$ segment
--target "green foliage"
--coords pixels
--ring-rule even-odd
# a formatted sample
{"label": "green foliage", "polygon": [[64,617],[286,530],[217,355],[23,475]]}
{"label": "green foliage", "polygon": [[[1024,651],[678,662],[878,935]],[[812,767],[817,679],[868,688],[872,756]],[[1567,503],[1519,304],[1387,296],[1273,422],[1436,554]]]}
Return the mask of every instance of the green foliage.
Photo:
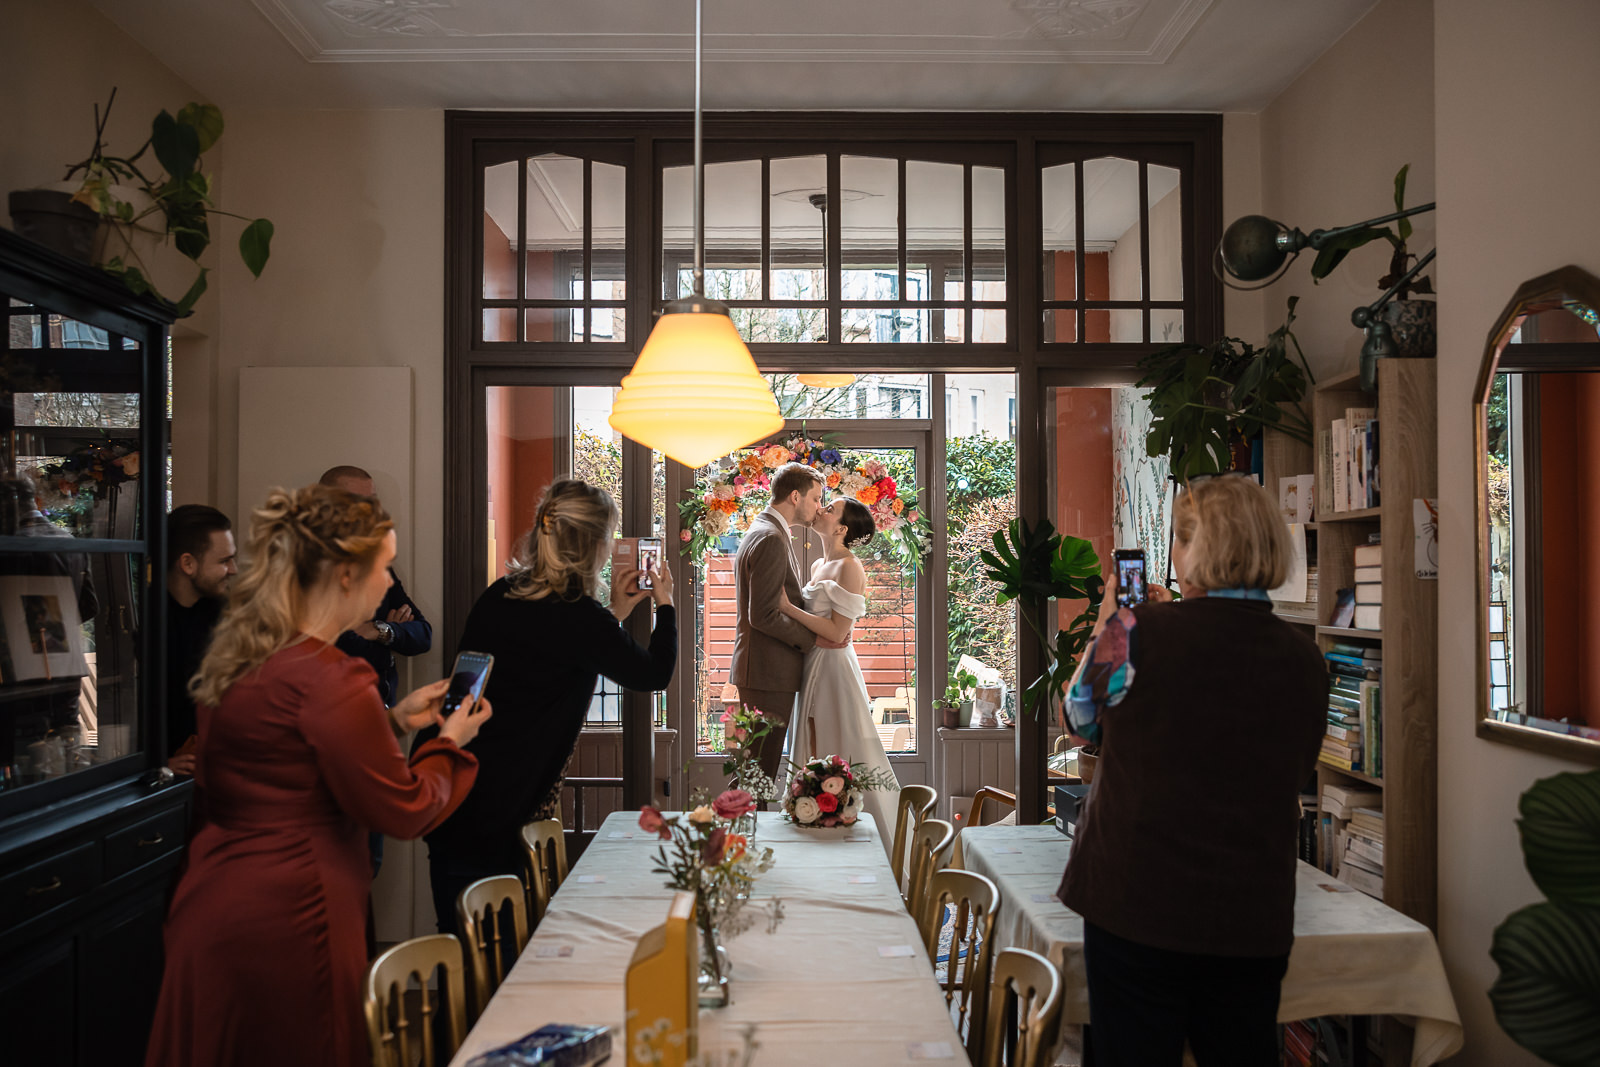
{"label": "green foliage", "polygon": [[[1235,431],[1248,440],[1271,426],[1306,444],[1311,444],[1311,425],[1300,405],[1313,379],[1292,327],[1297,297],[1290,296],[1285,321],[1259,349],[1237,338],[1227,337],[1206,345],[1186,343],[1153,353],[1138,363],[1145,375],[1135,384],[1152,390],[1145,395],[1153,418],[1146,442],[1148,456],[1169,455],[1173,475],[1182,484],[1194,476],[1218,473],[1231,467],[1230,435]],[[1291,342],[1299,359],[1298,367],[1288,354]]]}
{"label": "green foliage", "polygon": [[1510,461],[1508,442],[1509,420],[1509,377],[1503,373],[1497,373],[1492,380],[1486,406],[1486,424],[1487,450],[1489,454],[1499,460],[1501,464],[1508,465]]}
{"label": "green foliage", "polygon": [[947,648],[952,664],[965,654],[998,669],[1008,689],[1016,690],[1016,607],[999,599],[999,587],[987,576],[979,553],[991,549],[993,535],[1004,528],[1016,515],[1016,450],[1014,442],[982,434],[949,439],[946,446],[948,627]]}
{"label": "green foliage", "polygon": [[[245,218],[217,208],[211,197],[211,178],[200,170],[201,158],[221,137],[224,125],[220,110],[209,104],[189,103],[174,117],[164,109],[154,118],[148,141],[130,156],[112,156],[104,150],[102,135],[117,93],[114,88],[103,114],[97,106],[95,140],[89,157],[67,169],[67,180],[82,172],[84,180],[74,199],[92,208],[116,227],[124,245],[121,253],[110,258],[103,269],[119,278],[134,293],[166,299],[148,280],[149,266],[140,262],[127,230],[140,230],[166,236],[183,256],[197,262],[211,242],[209,216],[214,214]],[[260,218],[248,221],[239,241],[240,258],[256,278],[269,260],[273,224]],[[196,301],[205,292],[207,268],[201,268],[195,281],[175,305],[180,317],[190,314]],[[116,185],[132,184],[151,199],[150,207],[140,210],[115,195]],[[163,171],[155,177],[147,175],[138,162],[150,150]]]}
{"label": "green foliage", "polygon": [[[1408,252],[1407,243],[1414,229],[1408,217],[1397,220],[1396,230],[1392,230],[1387,226],[1365,227],[1327,239],[1322,244],[1310,271],[1315,284],[1326,277],[1354,250],[1380,238],[1389,241],[1393,249],[1388,273],[1378,281],[1377,288],[1386,290],[1397,283],[1416,257]],[[1396,292],[1395,298],[1404,300],[1413,293],[1430,294],[1434,292],[1431,281],[1425,277],[1413,279]],[[1409,169],[1407,164],[1401,167],[1394,179],[1394,204],[1396,212],[1405,210],[1404,195]]]}
{"label": "green foliage", "polygon": [[1584,773],[1563,773],[1536,782],[1520,797],[1518,826],[1527,870],[1549,899],[1514,912],[1494,931],[1491,952],[1500,972],[1488,995],[1500,1026],[1518,1043],[1558,1067],[1576,1067],[1600,1062],[1600,770]]}

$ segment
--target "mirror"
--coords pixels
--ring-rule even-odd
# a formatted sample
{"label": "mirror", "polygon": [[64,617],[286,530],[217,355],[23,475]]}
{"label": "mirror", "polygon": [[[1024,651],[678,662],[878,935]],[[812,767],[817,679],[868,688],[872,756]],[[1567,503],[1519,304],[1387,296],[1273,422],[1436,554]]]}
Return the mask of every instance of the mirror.
{"label": "mirror", "polygon": [[1490,333],[1475,395],[1474,427],[1477,464],[1478,672],[1478,735],[1571,758],[1600,762],[1600,599],[1591,592],[1600,581],[1600,312],[1600,280],[1577,267],[1566,267],[1521,285]]}

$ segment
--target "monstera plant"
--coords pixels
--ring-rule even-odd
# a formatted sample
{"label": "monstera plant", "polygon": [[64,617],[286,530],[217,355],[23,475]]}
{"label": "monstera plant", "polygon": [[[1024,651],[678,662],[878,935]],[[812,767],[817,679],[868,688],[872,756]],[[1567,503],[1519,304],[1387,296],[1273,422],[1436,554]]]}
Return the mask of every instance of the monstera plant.
{"label": "monstera plant", "polygon": [[1488,993],[1498,1022],[1514,1041],[1558,1067],[1589,1067],[1600,1062],[1600,770],[1584,773],[1563,773],[1536,782],[1520,797],[1518,825],[1526,868],[1547,899],[1514,912],[1494,931],[1491,954],[1501,972]]}
{"label": "monstera plant", "polygon": [[[1028,707],[1046,710],[1075,672],[1078,659],[1089,643],[1104,591],[1100,560],[1090,541],[1057,533],[1047,519],[1032,527],[1020,517],[993,535],[994,552],[980,551],[988,578],[1001,586],[996,600],[1003,604],[1018,598],[1036,609],[1021,613],[1042,643],[1046,667],[1044,673],[1026,688],[1024,696]],[[1085,609],[1052,637],[1040,628],[1051,599],[1087,601]]]}

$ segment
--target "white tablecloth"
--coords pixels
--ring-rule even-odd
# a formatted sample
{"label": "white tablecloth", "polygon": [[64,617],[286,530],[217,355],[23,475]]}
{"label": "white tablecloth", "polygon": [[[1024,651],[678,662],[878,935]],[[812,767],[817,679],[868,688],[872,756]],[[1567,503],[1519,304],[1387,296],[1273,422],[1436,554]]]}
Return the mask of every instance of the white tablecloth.
{"label": "white tablecloth", "polygon": [[[1462,1028],[1433,935],[1426,927],[1305,863],[1298,864],[1293,948],[1281,992],[1279,1021],[1340,1014],[1395,1015],[1415,1026],[1412,1067],[1425,1067],[1457,1052],[1462,1046]],[[995,928],[999,947],[1022,947],[1044,954],[1061,968],[1066,986],[1063,1023],[1082,1024],[1089,1021],[1083,954],[1083,920],[1054,898],[1070,852],[1070,839],[1047,826],[975,826],[962,829],[964,867],[994,880],[1003,896]]]}
{"label": "white tablecloth", "polygon": [[[776,865],[754,885],[754,904],[780,897],[786,918],[770,935],[764,921],[730,941],[732,1005],[701,1013],[701,1047],[712,1052],[733,1047],[744,1024],[758,1023],[756,1067],[813,1067],[822,1048],[847,1049],[850,1059],[879,1066],[932,1057],[953,1067],[968,1065],[914,923],[901,903],[883,847],[868,815],[852,829],[803,830],[784,823],[779,813],[760,813],[756,842],[774,849]],[[638,830],[636,813],[611,814],[552,900],[548,914],[451,1063],[460,1067],[474,1056],[552,1022],[613,1026],[613,1063],[623,1062],[624,976],[639,935],[664,921],[670,896],[662,875],[651,872],[657,840]],[[571,945],[571,956],[553,955]]]}

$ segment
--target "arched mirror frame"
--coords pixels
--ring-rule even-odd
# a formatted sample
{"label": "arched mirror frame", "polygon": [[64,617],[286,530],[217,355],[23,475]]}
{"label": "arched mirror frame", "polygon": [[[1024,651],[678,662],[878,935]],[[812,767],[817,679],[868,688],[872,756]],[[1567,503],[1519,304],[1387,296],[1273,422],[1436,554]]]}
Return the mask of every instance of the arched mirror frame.
{"label": "arched mirror frame", "polygon": [[[1474,397],[1473,422],[1474,445],[1477,600],[1477,736],[1528,748],[1564,758],[1600,764],[1600,741],[1495,719],[1490,697],[1490,639],[1488,627],[1490,597],[1489,488],[1484,458],[1488,452],[1487,418],[1490,393],[1506,347],[1525,318],[1575,302],[1589,308],[1600,308],[1600,279],[1579,267],[1569,265],[1521,284],[1490,330]],[[1552,345],[1548,360],[1519,358],[1515,369],[1526,372],[1591,369],[1600,374],[1600,359],[1578,359]],[[1542,648],[1530,654],[1542,655]]]}

